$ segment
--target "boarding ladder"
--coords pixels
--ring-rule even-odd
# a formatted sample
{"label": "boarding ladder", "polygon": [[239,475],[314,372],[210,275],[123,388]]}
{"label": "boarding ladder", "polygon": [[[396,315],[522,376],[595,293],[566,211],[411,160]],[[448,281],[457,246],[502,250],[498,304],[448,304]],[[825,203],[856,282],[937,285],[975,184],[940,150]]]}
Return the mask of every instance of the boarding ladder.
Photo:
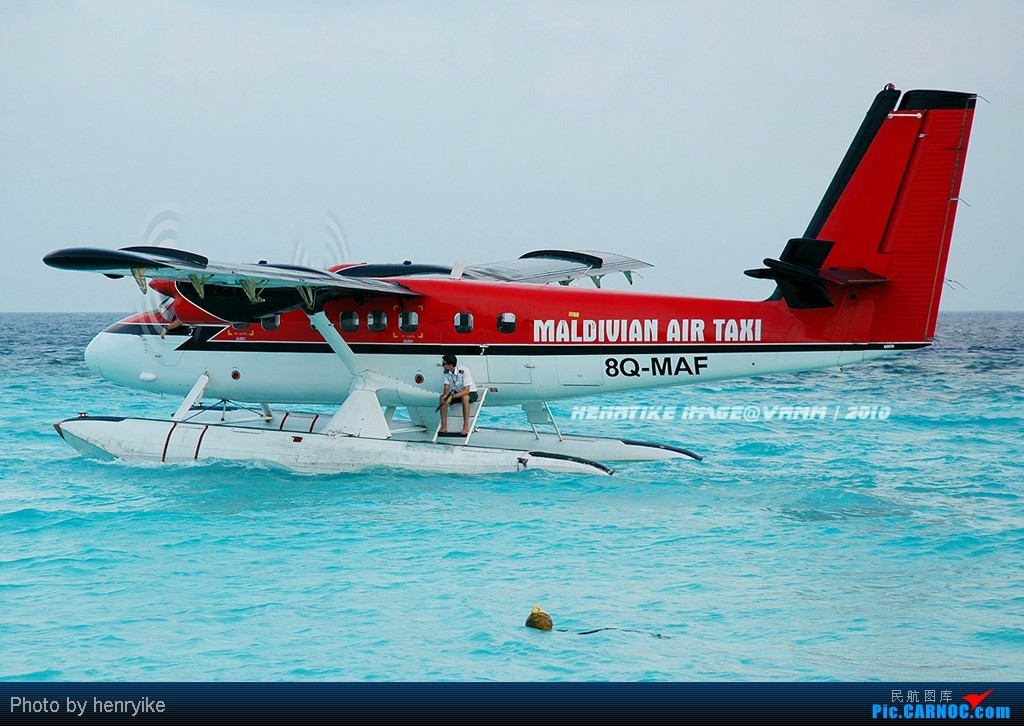
{"label": "boarding ladder", "polygon": [[481,385],[478,389],[478,398],[476,402],[470,404],[469,412],[470,416],[469,435],[465,437],[450,434],[452,432],[459,433],[462,429],[463,421],[462,406],[461,402],[450,404],[448,410],[448,435],[440,435],[440,421],[439,419],[432,438],[432,442],[456,445],[467,445],[476,429],[477,420],[487,394],[487,388]]}

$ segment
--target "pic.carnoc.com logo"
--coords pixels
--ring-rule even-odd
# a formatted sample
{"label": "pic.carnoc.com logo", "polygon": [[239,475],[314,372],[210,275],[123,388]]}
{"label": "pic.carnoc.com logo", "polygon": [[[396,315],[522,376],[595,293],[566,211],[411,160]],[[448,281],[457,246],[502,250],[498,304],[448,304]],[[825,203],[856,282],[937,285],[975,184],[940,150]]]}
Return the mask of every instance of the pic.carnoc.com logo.
{"label": "pic.carnoc.com logo", "polygon": [[871,704],[871,715],[874,719],[1009,719],[1011,715],[1009,706],[982,703],[995,691],[991,688],[981,694],[973,693],[963,695],[959,701],[953,701],[952,691],[926,689],[922,692],[917,690],[892,690],[890,704]]}

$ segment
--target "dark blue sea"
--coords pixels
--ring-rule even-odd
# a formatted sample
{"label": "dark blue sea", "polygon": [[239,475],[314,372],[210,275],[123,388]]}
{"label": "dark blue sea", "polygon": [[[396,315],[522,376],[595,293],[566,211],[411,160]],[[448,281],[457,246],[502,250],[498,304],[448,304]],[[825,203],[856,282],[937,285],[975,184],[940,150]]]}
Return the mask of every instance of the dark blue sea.
{"label": "dark blue sea", "polygon": [[[934,347],[855,367],[551,404],[563,429],[669,442],[695,450],[707,458],[618,466],[614,478],[533,473],[492,476],[428,476],[388,470],[351,475],[297,476],[255,467],[220,465],[144,467],[84,460],[60,439],[51,423],[77,413],[169,416],[180,401],[122,388],[97,378],[83,365],[83,348],[116,314],[0,314],[0,677],[7,679],[250,680],[290,679],[509,680],[1021,680],[1024,676],[1024,314],[943,314]],[[545,633],[523,627],[532,605],[547,609],[559,630]],[[491,419],[519,424],[518,417],[501,413]]]}

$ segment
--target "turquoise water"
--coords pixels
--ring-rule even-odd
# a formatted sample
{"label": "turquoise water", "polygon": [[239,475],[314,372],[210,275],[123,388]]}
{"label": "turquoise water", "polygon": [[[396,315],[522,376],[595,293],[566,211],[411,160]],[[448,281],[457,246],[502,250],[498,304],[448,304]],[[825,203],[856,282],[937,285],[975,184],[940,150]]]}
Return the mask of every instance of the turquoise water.
{"label": "turquoise water", "polygon": [[[563,429],[677,443],[706,455],[705,460],[617,466],[618,476],[605,478],[525,473],[486,477],[421,475],[391,471],[316,477],[226,465],[142,467],[80,459],[52,430],[52,422],[78,413],[169,415],[179,402],[97,381],[81,361],[85,343],[117,315],[3,315],[0,325],[0,677],[11,679],[249,680],[256,679],[675,679],[1020,680],[1024,675],[1024,515],[1022,314],[949,314],[939,319],[940,346],[857,367],[579,401],[588,405],[741,406],[826,405],[827,420],[570,420],[574,402],[553,403]],[[522,627],[534,604],[541,604],[567,632],[542,633]],[[850,406],[889,407],[887,419],[844,420]]]}

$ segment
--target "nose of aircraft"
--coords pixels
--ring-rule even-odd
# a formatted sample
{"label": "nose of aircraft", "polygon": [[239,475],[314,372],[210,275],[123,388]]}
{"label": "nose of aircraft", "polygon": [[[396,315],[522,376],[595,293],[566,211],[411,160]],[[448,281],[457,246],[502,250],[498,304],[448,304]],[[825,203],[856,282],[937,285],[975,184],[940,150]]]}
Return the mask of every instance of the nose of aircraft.
{"label": "nose of aircraft", "polygon": [[98,376],[103,377],[100,367],[99,354],[100,340],[104,333],[101,333],[93,338],[86,348],[84,356],[86,364],[91,371]]}

